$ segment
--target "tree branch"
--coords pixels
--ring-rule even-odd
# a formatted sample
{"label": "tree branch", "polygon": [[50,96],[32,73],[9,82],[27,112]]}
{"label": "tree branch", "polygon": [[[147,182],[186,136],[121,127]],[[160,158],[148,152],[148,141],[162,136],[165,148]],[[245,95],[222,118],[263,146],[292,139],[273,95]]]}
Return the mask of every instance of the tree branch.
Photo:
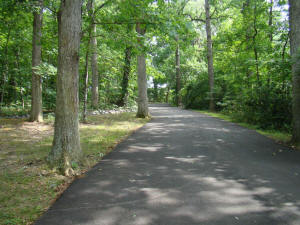
{"label": "tree branch", "polygon": [[180,10],[179,8],[178,15],[179,15],[184,12],[184,9],[190,0],[185,0],[182,4]]}
{"label": "tree branch", "polygon": [[[99,22],[95,21],[94,24],[105,25],[115,25],[130,24],[135,24],[138,22],[136,21],[121,21],[105,22]],[[141,22],[139,21],[140,24],[156,24],[158,23],[143,22]]]}
{"label": "tree branch", "polygon": [[50,7],[46,6],[43,7],[47,9],[55,15],[57,14],[57,10],[55,9],[51,9]]}
{"label": "tree branch", "polygon": [[112,0],[108,0],[96,8],[93,14],[95,15],[95,14],[105,6],[111,2],[112,2]]}
{"label": "tree branch", "polygon": [[217,10],[216,9],[215,7],[214,10],[210,16],[210,19],[213,19],[213,16]]}
{"label": "tree branch", "polygon": [[192,21],[201,22],[205,23],[206,22],[204,18],[203,20],[201,17],[202,14],[201,13],[200,17],[193,17],[189,14],[183,14],[184,16],[188,16],[191,20]]}

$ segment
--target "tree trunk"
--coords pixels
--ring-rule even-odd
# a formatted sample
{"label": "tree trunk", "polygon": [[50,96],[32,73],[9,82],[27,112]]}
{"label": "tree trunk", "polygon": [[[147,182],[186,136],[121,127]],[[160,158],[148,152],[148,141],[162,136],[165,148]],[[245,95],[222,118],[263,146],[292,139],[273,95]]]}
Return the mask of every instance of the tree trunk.
{"label": "tree trunk", "polygon": [[284,62],[285,58],[285,56],[286,48],[289,42],[290,38],[289,39],[290,34],[291,33],[288,34],[283,46],[281,55],[282,57],[282,62]]}
{"label": "tree trunk", "polygon": [[254,34],[252,38],[253,39],[253,43],[254,47],[253,49],[255,58],[256,74],[257,81],[259,86],[261,86],[260,78],[259,67],[258,56],[258,52],[256,42],[256,37],[258,34],[257,25],[256,27],[257,19],[257,15],[256,17],[257,9],[256,1],[255,0],[254,13],[253,11],[254,15],[254,19],[253,24]]}
{"label": "tree trunk", "polygon": [[271,44],[272,44],[273,38],[273,26],[272,28],[273,24],[273,0],[271,0],[270,4],[269,15],[269,27],[270,31],[269,36]]}
{"label": "tree trunk", "polygon": [[99,98],[99,84],[98,65],[98,60],[97,47],[96,28],[96,24],[93,23],[92,26],[92,37],[91,41],[92,57],[91,63],[92,73],[92,107],[94,108],[98,108]]}
{"label": "tree trunk", "polygon": [[80,145],[78,114],[79,108],[78,83],[79,77],[79,72],[78,68],[79,60],[80,35],[81,31],[81,0],[61,0],[60,12],[58,14],[59,33],[58,62],[57,91],[56,103],[54,136],[52,149],[48,157],[48,159],[51,165],[62,169],[65,175],[73,175],[72,164],[77,162],[81,159],[82,153]]}
{"label": "tree trunk", "polygon": [[[99,89],[98,60],[97,47],[96,28],[96,24],[94,24],[94,19],[95,21],[94,14],[94,10],[95,4],[94,0],[89,0],[87,6],[88,14],[91,19],[90,22],[89,33],[88,48],[91,47],[92,53],[91,59],[92,79],[92,107],[94,108],[98,108],[99,98]],[[88,76],[87,72],[88,68],[87,69],[85,74]],[[87,54],[89,54],[88,51]]]}
{"label": "tree trunk", "polygon": [[158,102],[158,83],[156,79],[154,77],[153,81],[154,89],[154,94],[153,92],[154,96],[154,102]]}
{"label": "tree trunk", "polygon": [[210,9],[209,0],[205,0],[205,4],[206,20],[206,24],[207,44],[207,52],[208,68],[209,84],[210,88],[209,97],[210,101],[209,106],[210,111],[215,111],[214,92],[214,77],[213,58],[212,40],[211,33],[211,26]]}
{"label": "tree trunk", "polygon": [[[249,23],[249,14],[250,4],[250,0],[245,0],[243,4],[242,12],[243,18],[243,25],[246,29],[245,35],[246,41],[246,43],[248,43],[250,42],[251,34],[251,28],[248,23]],[[246,84],[247,88],[251,88],[250,78],[252,74],[252,72],[247,64],[248,63],[244,63],[244,69],[246,72]]]}
{"label": "tree trunk", "polygon": [[180,64],[180,52],[179,48],[178,37],[176,37],[177,46],[176,48],[175,57],[175,61],[176,77],[176,84],[175,95],[176,106],[179,106],[181,102],[180,99],[180,92],[179,94],[181,87],[181,81]]}
{"label": "tree trunk", "polygon": [[[138,79],[138,111],[136,116],[139,118],[144,118],[149,116],[148,104],[147,89],[147,84],[146,67],[146,63],[145,54],[146,53],[142,52],[143,47],[143,44],[141,38],[138,38],[138,42],[141,48],[141,51],[137,57],[137,61]],[[146,30],[145,28],[141,28],[141,24],[137,22],[136,27],[137,34],[141,35],[141,36],[145,34]]]}
{"label": "tree trunk", "polygon": [[89,52],[91,36],[91,32],[89,32],[89,37],[87,45],[86,55],[85,60],[84,80],[84,93],[83,108],[82,119],[85,124],[87,121],[87,107],[88,89],[88,81],[89,77],[88,70]]}
{"label": "tree trunk", "polygon": [[10,39],[11,31],[11,27],[9,27],[8,33],[6,37],[6,41],[4,53],[4,58],[2,62],[2,83],[1,98],[0,100],[2,104],[4,103],[4,99],[7,80],[8,72],[8,61],[7,57],[8,53],[8,47]]}
{"label": "tree trunk", "polygon": [[[84,92],[83,105],[82,120],[85,124],[87,121],[87,107],[88,91],[88,87],[89,73],[88,75],[89,58],[90,46],[91,44],[94,26],[93,21],[94,23],[93,18],[92,18],[89,26],[88,33],[88,39],[86,47],[85,63],[84,76],[83,74],[84,82]],[[93,0],[89,0],[87,4],[87,8],[89,17],[92,17],[93,17],[93,10],[94,2]],[[92,56],[92,60],[93,62],[93,58]],[[91,65],[93,63],[92,61]],[[97,47],[97,42],[96,45]]]}
{"label": "tree trunk", "polygon": [[[16,52],[15,50],[16,60],[16,67],[18,72],[18,76],[21,77],[22,75],[20,68],[20,47],[17,47]],[[20,94],[22,105],[22,109],[26,108],[25,107],[23,92],[23,88],[21,83],[20,86]]]}
{"label": "tree trunk", "polygon": [[[268,23],[269,27],[270,31],[269,31],[270,47],[270,54],[272,54],[273,50],[272,44],[273,40],[273,0],[270,1],[269,16],[269,25]],[[267,81],[268,87],[270,87],[271,79],[271,74],[269,70],[268,75]]]}
{"label": "tree trunk", "polygon": [[292,61],[293,88],[293,124],[292,141],[298,146],[300,146],[300,13],[299,15],[300,7],[300,0],[289,0],[290,8],[289,23],[290,21],[290,41]]}
{"label": "tree trunk", "polygon": [[167,90],[166,99],[165,100],[167,104],[169,101],[169,97],[170,87],[168,85]]}
{"label": "tree trunk", "polygon": [[32,85],[31,104],[31,108],[30,121],[32,122],[36,121],[38,122],[42,122],[43,120],[42,101],[42,78],[40,74],[38,74],[36,67],[40,65],[41,63],[41,56],[42,52],[41,45],[42,29],[43,7],[42,9],[43,4],[43,0],[39,0],[39,6],[40,8],[38,12],[34,12],[33,29],[32,52]]}
{"label": "tree trunk", "polygon": [[126,47],[125,51],[124,66],[123,73],[122,86],[122,90],[120,102],[120,106],[126,106],[128,102],[128,87],[129,77],[131,69],[131,55],[132,47],[130,46],[131,47]]}

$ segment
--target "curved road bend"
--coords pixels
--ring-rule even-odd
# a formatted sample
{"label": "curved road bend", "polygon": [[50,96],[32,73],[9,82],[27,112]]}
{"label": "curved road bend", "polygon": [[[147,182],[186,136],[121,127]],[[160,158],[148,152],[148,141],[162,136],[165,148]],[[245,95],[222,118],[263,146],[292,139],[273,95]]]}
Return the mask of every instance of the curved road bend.
{"label": "curved road bend", "polygon": [[233,225],[237,224],[244,225],[300,225],[300,152],[285,147],[253,131],[228,122],[195,112],[183,110],[162,105],[152,105],[151,110],[153,120],[120,144],[83,178],[75,181],[49,210],[37,221],[36,225]]}

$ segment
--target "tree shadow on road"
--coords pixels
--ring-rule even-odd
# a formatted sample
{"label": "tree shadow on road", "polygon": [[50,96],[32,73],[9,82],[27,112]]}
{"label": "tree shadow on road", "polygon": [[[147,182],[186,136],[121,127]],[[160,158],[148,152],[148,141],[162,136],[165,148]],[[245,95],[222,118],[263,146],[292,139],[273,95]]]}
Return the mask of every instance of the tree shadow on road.
{"label": "tree shadow on road", "polygon": [[75,181],[63,195],[37,224],[70,224],[141,225],[176,224],[180,225],[205,224],[244,224],[300,225],[300,194],[297,188],[300,184],[298,177],[300,154],[277,144],[253,131],[238,126],[234,124],[215,119],[198,113],[171,108],[152,107],[154,119],[138,132],[133,135],[126,141],[118,145],[116,149],[106,157],[83,178]]}

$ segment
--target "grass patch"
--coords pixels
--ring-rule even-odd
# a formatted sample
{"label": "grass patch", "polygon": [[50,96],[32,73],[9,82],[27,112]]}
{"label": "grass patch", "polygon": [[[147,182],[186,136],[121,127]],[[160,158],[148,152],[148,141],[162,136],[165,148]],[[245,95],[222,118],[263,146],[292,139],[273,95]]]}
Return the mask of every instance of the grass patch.
{"label": "grass patch", "polygon": [[226,121],[233,122],[238,124],[242,126],[250,129],[255,130],[259,133],[272,139],[276,141],[281,143],[288,144],[291,139],[291,135],[290,133],[274,130],[266,130],[262,129],[257,126],[250,124],[238,121],[229,115],[228,115],[221,113],[212,112],[203,110],[193,110],[213,117],[214,117],[222,119]]}
{"label": "grass patch", "polygon": [[[45,161],[45,159],[51,149],[53,134],[53,124],[50,120],[45,123],[30,123],[23,119],[0,119],[0,220],[0,224],[7,225],[24,225],[32,224],[55,200],[74,178],[66,177],[59,174],[49,168]],[[80,168],[81,174],[93,166],[106,154],[112,150],[116,145],[131,133],[145,124],[149,120],[135,118],[135,113],[124,113],[115,115],[106,115],[88,116],[88,124],[80,124],[81,147],[84,153],[84,163]]]}

